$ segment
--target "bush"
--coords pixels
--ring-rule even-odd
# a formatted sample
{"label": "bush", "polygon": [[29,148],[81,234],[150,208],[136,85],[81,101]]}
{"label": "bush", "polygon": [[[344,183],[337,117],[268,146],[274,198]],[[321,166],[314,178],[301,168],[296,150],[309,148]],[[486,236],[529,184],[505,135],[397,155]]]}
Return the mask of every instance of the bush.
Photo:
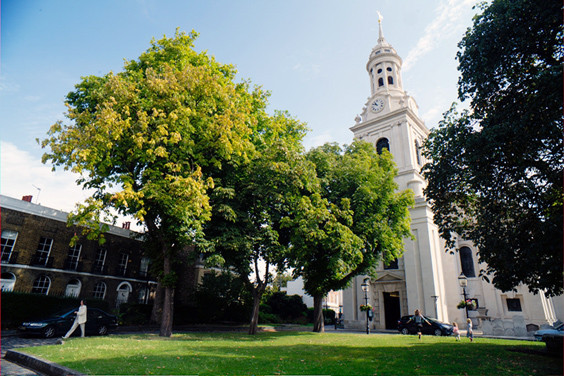
{"label": "bush", "polygon": [[[302,298],[298,295],[289,296],[284,292],[275,292],[268,296],[265,304],[270,307],[270,312],[277,315],[285,322],[293,322],[302,318],[307,310],[307,306],[303,302]],[[263,310],[261,306],[261,311]]]}
{"label": "bush", "polygon": [[120,305],[118,317],[119,317],[119,325],[146,325],[150,323],[152,307],[152,305],[141,304],[135,303],[124,303]]}

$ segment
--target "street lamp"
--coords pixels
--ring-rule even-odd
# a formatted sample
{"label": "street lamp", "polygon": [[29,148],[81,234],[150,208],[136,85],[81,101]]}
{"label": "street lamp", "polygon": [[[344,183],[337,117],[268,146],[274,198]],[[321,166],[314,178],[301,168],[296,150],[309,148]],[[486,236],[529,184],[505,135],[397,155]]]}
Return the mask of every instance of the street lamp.
{"label": "street lamp", "polygon": [[[362,283],[361,286],[363,293],[364,291],[365,305],[368,306],[368,301],[369,283],[369,279],[365,278]],[[368,334],[370,333],[369,324],[369,310],[367,310],[366,313],[366,333]]]}
{"label": "street lamp", "polygon": [[467,286],[467,278],[464,274],[462,271],[458,278],[459,284],[463,289],[463,293],[465,306],[466,314],[466,318],[468,318],[468,306],[466,305],[467,297],[466,291],[465,289]]}

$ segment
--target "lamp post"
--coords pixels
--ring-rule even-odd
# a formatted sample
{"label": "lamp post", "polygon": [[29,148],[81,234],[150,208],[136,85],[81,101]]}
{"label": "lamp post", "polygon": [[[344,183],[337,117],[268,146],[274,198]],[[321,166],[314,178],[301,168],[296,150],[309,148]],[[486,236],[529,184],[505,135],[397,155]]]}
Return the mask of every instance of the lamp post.
{"label": "lamp post", "polygon": [[[459,284],[463,289],[463,295],[465,304],[466,304],[467,298],[466,290],[465,289],[467,286],[467,278],[464,274],[462,271],[458,278]],[[465,305],[466,317],[468,320],[468,309],[467,305]]]}
{"label": "lamp post", "polygon": [[[364,292],[365,304],[367,307],[368,303],[369,281],[369,279],[367,278],[366,277],[361,285],[362,291]],[[366,334],[370,334],[369,323],[369,313],[367,309],[366,314]]]}

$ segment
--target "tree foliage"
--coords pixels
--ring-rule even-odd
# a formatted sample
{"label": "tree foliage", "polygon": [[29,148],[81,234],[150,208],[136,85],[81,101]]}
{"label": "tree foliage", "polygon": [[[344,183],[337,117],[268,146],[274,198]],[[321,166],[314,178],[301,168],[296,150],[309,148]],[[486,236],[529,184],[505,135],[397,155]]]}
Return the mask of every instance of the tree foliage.
{"label": "tree foliage", "polygon": [[170,337],[172,325],[172,303],[175,280],[173,265],[178,251],[202,237],[202,225],[212,216],[208,193],[214,186],[214,178],[218,171],[227,164],[246,161],[253,152],[251,137],[254,125],[256,108],[264,107],[265,94],[258,90],[250,91],[247,83],[234,83],[236,70],[230,65],[221,64],[204,52],[197,53],[193,48],[197,33],[186,34],[177,31],[175,37],[152,40],[150,48],[134,61],[126,61],[122,72],[84,78],[67,97],[69,125],[58,122],[52,126],[42,146],[52,149],[43,155],[43,162],[51,161],[53,166],[71,170],[81,175],[77,183],[94,191],[93,195],[77,208],[70,221],[99,232],[99,222],[103,216],[115,218],[114,212],[134,217],[147,228],[146,239],[162,268],[160,283],[165,289],[165,295],[161,335]]}
{"label": "tree foliage", "polygon": [[283,234],[280,224],[302,191],[307,191],[315,176],[313,170],[304,163],[303,150],[301,141],[306,131],[305,125],[282,112],[277,112],[273,117],[263,113],[256,116],[259,120],[254,129],[252,140],[255,152],[248,162],[231,166],[223,170],[212,198],[213,212],[211,221],[205,227],[206,238],[209,242],[206,249],[201,249],[206,253],[209,260],[219,260],[224,267],[230,268],[245,280],[253,294],[253,310],[249,330],[250,334],[256,334],[261,298],[271,278],[270,272],[275,268],[279,271],[283,271],[288,263],[288,237]]}
{"label": "tree foliage", "polygon": [[389,262],[402,256],[404,248],[404,238],[411,237],[409,207],[413,205],[413,196],[411,191],[396,192],[397,186],[394,180],[397,170],[388,151],[379,156],[374,147],[368,143],[356,141],[343,149],[335,144],[328,144],[311,150],[306,156],[315,166],[319,185],[317,190],[311,194],[302,196],[290,215],[284,220],[284,225],[291,229],[292,260],[295,274],[304,278],[304,290],[314,298],[314,331],[323,331],[322,300],[328,292],[345,288],[356,275],[373,274],[376,264],[382,260]]}
{"label": "tree foliage", "polygon": [[430,183],[424,192],[431,201],[437,225],[450,246],[455,247],[456,234],[473,241],[479,249],[479,261],[488,264],[482,274],[492,275],[494,285],[505,292],[526,283],[532,293],[544,289],[549,295],[562,294],[562,270],[563,226],[562,219],[564,155],[562,145],[563,42],[562,3],[554,1],[537,2],[528,0],[495,0],[489,4],[481,4],[481,11],[459,45],[459,98],[470,100],[470,111],[458,113],[453,106],[427,140],[424,153],[432,160],[424,166],[423,173]]}

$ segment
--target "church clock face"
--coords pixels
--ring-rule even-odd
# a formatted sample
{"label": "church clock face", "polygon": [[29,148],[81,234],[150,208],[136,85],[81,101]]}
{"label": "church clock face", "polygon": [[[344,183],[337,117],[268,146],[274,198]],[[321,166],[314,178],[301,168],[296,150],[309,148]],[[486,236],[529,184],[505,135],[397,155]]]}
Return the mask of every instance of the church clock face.
{"label": "church clock face", "polygon": [[383,99],[379,98],[373,101],[371,105],[371,110],[376,113],[377,113],[383,110],[384,108],[384,103]]}

